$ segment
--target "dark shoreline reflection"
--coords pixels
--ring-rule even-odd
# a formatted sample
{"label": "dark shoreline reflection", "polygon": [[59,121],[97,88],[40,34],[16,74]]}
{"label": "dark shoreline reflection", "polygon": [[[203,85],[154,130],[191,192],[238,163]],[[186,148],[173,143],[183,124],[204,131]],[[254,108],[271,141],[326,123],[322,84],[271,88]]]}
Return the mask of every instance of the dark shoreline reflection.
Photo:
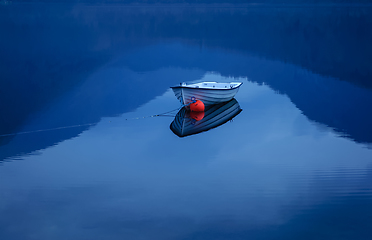
{"label": "dark shoreline reflection", "polygon": [[239,114],[242,110],[237,100],[235,98],[227,102],[206,107],[206,110],[203,112],[192,112],[188,110],[185,106],[179,111],[175,117],[174,121],[171,123],[170,128],[173,132],[175,134],[180,137],[184,137],[192,135],[201,133],[220,126],[231,120]]}

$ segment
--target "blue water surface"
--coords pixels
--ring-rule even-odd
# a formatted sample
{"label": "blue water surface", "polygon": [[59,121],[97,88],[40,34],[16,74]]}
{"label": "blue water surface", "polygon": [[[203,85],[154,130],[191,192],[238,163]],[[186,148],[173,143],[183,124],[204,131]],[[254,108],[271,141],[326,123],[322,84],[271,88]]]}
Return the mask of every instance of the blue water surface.
{"label": "blue water surface", "polygon": [[[372,81],[372,7],[368,5],[202,5],[198,4],[156,5],[147,4],[37,3],[4,2],[0,7],[0,153],[0,239],[173,239],[372,239]],[[208,131],[181,138],[171,132],[170,125],[181,105],[169,88],[182,82],[192,83],[201,81],[244,82],[235,98],[243,111],[230,121]],[[152,116],[174,110],[166,116]]]}

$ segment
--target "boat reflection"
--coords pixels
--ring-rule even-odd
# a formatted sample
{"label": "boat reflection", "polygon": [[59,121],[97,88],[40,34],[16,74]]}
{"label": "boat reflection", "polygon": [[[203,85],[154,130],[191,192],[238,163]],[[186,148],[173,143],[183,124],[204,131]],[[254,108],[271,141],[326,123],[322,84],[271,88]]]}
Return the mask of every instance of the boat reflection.
{"label": "boat reflection", "polygon": [[242,111],[239,104],[235,98],[230,101],[206,107],[205,112],[192,112],[188,110],[184,107],[178,112],[170,126],[170,128],[176,136],[183,137],[200,133],[222,125],[236,116]]}

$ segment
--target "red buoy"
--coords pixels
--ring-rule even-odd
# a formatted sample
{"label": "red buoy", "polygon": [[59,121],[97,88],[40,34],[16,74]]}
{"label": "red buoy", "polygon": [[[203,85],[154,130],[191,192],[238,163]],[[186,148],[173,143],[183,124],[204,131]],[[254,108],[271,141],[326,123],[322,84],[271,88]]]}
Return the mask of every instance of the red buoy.
{"label": "red buoy", "polygon": [[199,112],[201,111],[197,112],[192,112],[194,111],[190,112],[190,118],[195,119],[193,120],[199,121],[203,119],[205,114],[203,113],[205,112]]}
{"label": "red buoy", "polygon": [[205,109],[204,103],[202,101],[198,100],[196,100],[196,102],[190,104],[190,110],[194,112],[203,112]]}

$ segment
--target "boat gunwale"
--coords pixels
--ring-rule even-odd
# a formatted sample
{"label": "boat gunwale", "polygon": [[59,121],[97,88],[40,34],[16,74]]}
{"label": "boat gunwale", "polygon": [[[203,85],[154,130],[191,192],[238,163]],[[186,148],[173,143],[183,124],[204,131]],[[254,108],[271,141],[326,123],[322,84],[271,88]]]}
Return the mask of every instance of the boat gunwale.
{"label": "boat gunwale", "polygon": [[240,82],[237,86],[230,88],[208,88],[202,87],[186,86],[188,85],[184,86],[177,86],[169,87],[173,89],[178,88],[182,88],[180,89],[184,88],[198,90],[198,89],[203,90],[221,90],[225,91],[228,90],[232,90],[240,87],[243,83],[244,82]]}

